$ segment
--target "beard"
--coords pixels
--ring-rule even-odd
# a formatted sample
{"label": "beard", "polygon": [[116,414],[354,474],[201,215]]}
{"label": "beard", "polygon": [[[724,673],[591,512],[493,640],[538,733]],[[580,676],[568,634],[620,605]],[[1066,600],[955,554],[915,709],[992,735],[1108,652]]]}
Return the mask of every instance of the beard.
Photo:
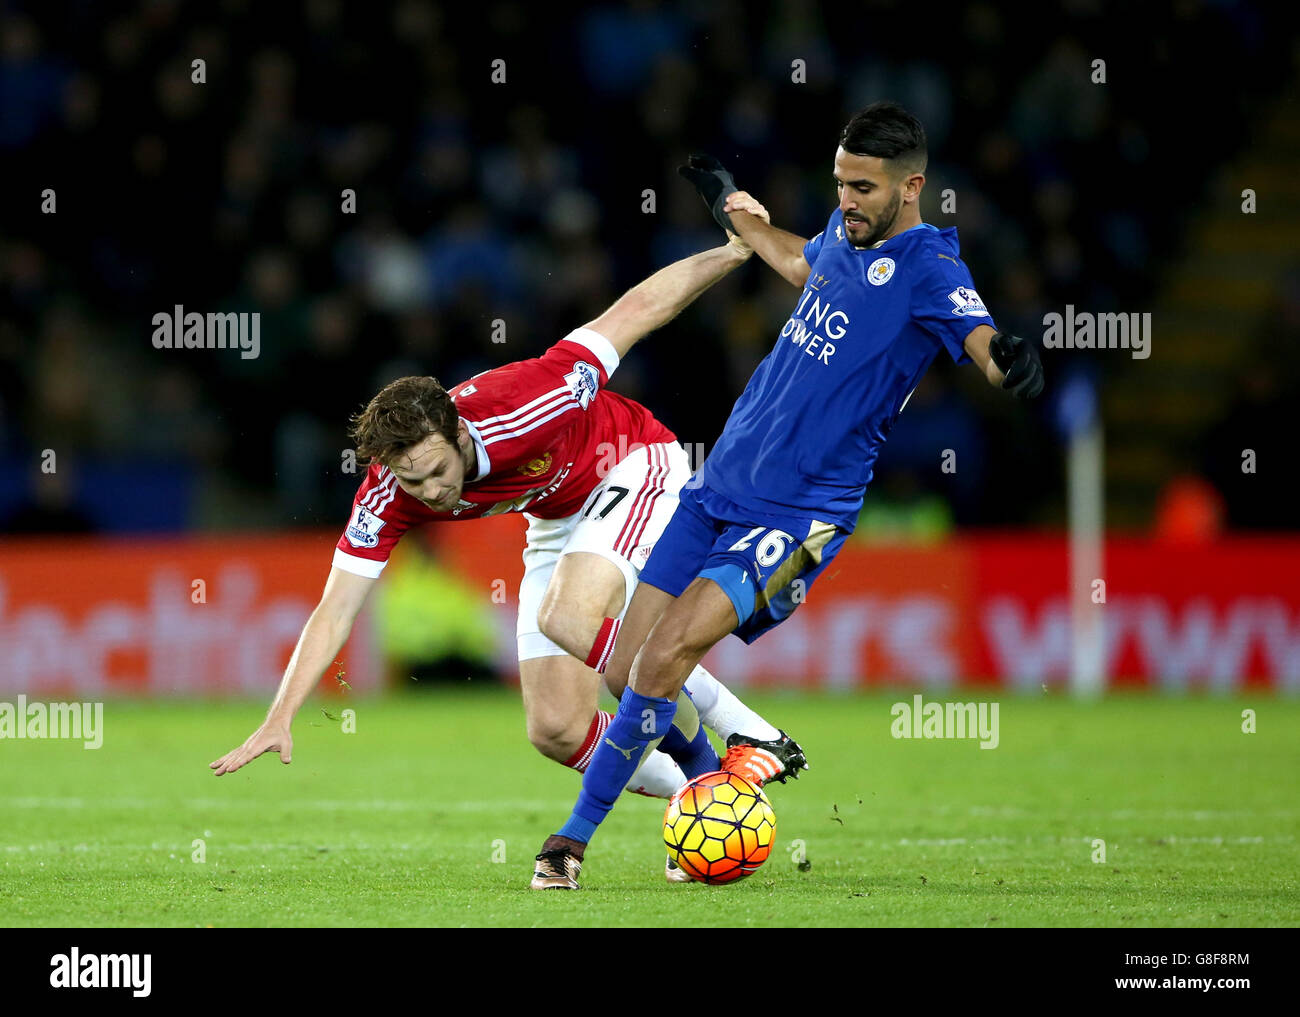
{"label": "beard", "polygon": [[855,247],[868,248],[881,241],[893,227],[898,217],[901,206],[901,198],[899,194],[895,193],[890,203],[877,218],[874,226],[869,227],[866,236],[860,240],[850,240]]}

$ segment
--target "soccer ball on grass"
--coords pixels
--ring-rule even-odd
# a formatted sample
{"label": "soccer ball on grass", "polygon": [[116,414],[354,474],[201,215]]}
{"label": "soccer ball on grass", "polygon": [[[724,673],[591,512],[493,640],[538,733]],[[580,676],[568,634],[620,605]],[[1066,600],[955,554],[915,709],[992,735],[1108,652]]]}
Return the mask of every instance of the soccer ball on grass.
{"label": "soccer ball on grass", "polygon": [[725,771],[717,771],[694,778],[670,799],[664,818],[664,839],[670,859],[695,879],[708,884],[726,883],[743,878],[757,870],[769,856],[774,841],[776,817],[762,789],[743,776]]}

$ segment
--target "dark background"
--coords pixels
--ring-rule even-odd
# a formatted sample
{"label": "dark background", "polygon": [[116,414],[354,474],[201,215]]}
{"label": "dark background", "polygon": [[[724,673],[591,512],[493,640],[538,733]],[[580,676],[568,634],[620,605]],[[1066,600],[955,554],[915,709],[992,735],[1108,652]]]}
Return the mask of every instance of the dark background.
{"label": "dark background", "polygon": [[[942,533],[955,526],[1060,527],[1066,518],[1060,396],[1071,378],[1096,386],[1106,430],[1108,521],[1116,529],[1161,532],[1181,510],[1209,512],[1209,527],[1294,527],[1289,497],[1300,328],[1300,117],[1296,117],[1300,59],[1291,13],[1242,3],[995,5],[752,3],[623,4],[580,9],[521,3],[305,3],[0,4],[0,160],[4,177],[0,261],[0,530],[166,531],[343,524],[358,477],[340,470],[348,417],[393,376],[430,372],[449,384],[501,363],[537,354],[659,266],[721,240],[704,207],[674,169],[693,150],[717,154],[785,229],[815,235],[836,203],[830,172],[839,130],[852,111],[879,98],[898,99],[923,119],[931,145],[922,217],[960,230],[963,257],[1000,327],[1037,339],[1047,311],[1153,312],[1153,354],[1140,362],[1124,351],[1044,351],[1049,391],[1035,404],[1015,403],[941,356],[898,421],[866,500],[881,526]],[[614,387],[643,401],[686,442],[711,447],[746,379],[773,342],[798,293],[755,260],[630,355]],[[261,357],[242,361],[234,350],[154,350],[151,317],[178,304],[195,311],[261,311]],[[1241,474],[1241,449],[1257,450],[1259,473]],[[939,471],[942,449],[958,451],[958,473]],[[57,214],[40,214],[42,189],[56,190]],[[1256,189],[1259,211],[1242,214],[1242,188]],[[357,214],[340,212],[342,189],[356,190]],[[39,472],[43,449],[58,453],[56,474]],[[192,59],[206,60],[206,84],[190,82]],[[1090,81],[1092,60],[1106,60],[1106,84]],[[492,320],[506,321],[507,343],[491,343]],[[957,213],[940,212],[943,189],[955,190]],[[794,59],[806,61],[806,84],[790,80]],[[656,213],[642,213],[644,189],[655,190]],[[505,60],[506,83],[490,80],[495,59]]]}

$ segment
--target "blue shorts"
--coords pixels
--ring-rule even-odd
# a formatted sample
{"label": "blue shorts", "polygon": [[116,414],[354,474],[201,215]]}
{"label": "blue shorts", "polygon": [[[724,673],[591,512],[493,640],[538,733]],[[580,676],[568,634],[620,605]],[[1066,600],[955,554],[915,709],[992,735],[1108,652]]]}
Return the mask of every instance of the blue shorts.
{"label": "blue shorts", "polygon": [[788,617],[806,597],[814,580],[833,559],[848,536],[848,531],[809,516],[783,515],[750,511],[700,483],[682,488],[678,505],[638,580],[677,597],[698,577],[714,580],[732,600],[739,622],[733,632],[748,644]]}

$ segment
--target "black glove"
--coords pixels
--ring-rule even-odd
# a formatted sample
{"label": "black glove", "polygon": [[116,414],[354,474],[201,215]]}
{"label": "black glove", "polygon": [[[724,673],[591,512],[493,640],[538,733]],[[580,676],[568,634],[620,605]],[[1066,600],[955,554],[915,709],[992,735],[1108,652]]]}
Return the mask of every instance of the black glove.
{"label": "black glove", "polygon": [[732,176],[715,157],[704,155],[694,155],[689,158],[689,165],[678,167],[678,172],[695,186],[716,221],[724,230],[737,233],[729,217],[723,210],[727,196],[738,190]]}
{"label": "black glove", "polygon": [[1040,394],[1044,386],[1042,366],[1036,346],[1030,341],[999,331],[993,337],[990,343],[990,356],[1005,376],[1001,387],[1017,398],[1033,398]]}

